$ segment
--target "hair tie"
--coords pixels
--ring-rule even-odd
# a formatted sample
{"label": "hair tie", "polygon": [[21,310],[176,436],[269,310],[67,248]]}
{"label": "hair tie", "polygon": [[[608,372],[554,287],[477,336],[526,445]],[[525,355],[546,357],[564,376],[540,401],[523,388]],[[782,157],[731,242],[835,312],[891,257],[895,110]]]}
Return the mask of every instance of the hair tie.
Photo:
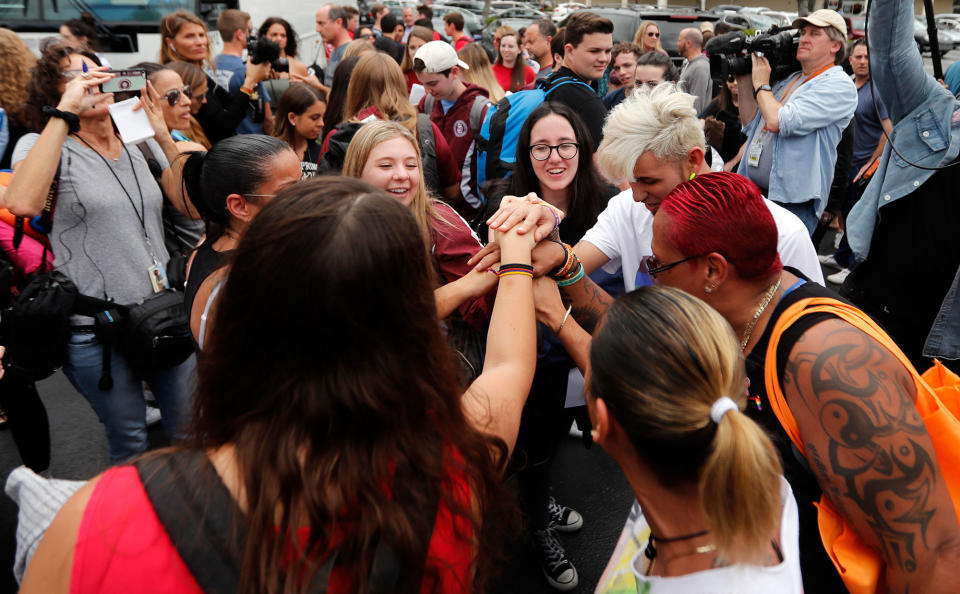
{"label": "hair tie", "polygon": [[730,398],[725,396],[717,399],[711,407],[710,416],[714,423],[719,424],[726,413],[732,410],[739,410],[738,405]]}

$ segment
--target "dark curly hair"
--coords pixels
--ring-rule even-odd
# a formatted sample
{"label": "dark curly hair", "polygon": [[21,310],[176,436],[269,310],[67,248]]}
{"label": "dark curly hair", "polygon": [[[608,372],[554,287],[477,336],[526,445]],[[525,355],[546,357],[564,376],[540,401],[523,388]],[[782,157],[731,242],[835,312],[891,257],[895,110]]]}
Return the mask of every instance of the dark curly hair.
{"label": "dark curly hair", "polygon": [[287,41],[286,45],[283,49],[285,54],[288,58],[293,58],[297,56],[298,44],[298,38],[296,32],[288,21],[279,17],[269,17],[263,23],[259,29],[257,35],[259,37],[265,37],[271,26],[275,24],[280,24],[284,27]]}
{"label": "dark curly hair", "polygon": [[23,120],[27,127],[34,132],[41,132],[50,118],[41,111],[43,106],[49,105],[54,107],[59,103],[61,96],[60,84],[63,79],[63,62],[73,55],[81,55],[89,59],[99,66],[101,62],[94,52],[85,47],[71,45],[60,41],[54,41],[43,46],[40,57],[32,69],[30,80],[27,87],[28,99],[23,111]]}

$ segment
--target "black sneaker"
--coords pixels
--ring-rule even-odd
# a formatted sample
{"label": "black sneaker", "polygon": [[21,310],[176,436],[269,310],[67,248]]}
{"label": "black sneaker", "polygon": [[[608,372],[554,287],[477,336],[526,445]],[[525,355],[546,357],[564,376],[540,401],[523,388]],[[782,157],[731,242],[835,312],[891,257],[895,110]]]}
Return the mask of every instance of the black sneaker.
{"label": "black sneaker", "polygon": [[534,538],[542,556],[542,569],[546,579],[550,586],[561,591],[570,591],[578,586],[578,575],[576,570],[567,558],[566,553],[559,541],[554,527],[548,527],[547,529],[534,531]]}
{"label": "black sneaker", "polygon": [[576,511],[568,507],[558,504],[552,495],[548,499],[547,513],[550,526],[561,532],[575,532],[582,528],[583,524],[583,517]]}

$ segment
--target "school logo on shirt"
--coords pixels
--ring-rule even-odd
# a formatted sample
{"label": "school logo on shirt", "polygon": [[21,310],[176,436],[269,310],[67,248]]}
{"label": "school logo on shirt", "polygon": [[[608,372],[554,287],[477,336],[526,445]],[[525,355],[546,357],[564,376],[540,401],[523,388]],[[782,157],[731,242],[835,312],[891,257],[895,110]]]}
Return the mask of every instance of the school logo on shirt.
{"label": "school logo on shirt", "polygon": [[457,120],[454,125],[454,133],[456,137],[461,138],[465,136],[467,132],[467,127],[466,123],[462,120]]}

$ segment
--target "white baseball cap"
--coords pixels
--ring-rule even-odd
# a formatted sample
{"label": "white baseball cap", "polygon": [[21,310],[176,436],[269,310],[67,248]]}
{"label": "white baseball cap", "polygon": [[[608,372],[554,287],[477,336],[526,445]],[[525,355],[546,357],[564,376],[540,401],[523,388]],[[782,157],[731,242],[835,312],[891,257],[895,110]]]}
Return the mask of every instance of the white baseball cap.
{"label": "white baseball cap", "polygon": [[847,35],[847,27],[844,19],[838,12],[828,9],[820,9],[808,15],[794,20],[792,24],[793,27],[800,28],[806,24],[813,25],[817,27],[832,27],[839,31],[845,38]]}
{"label": "white baseball cap", "polygon": [[469,66],[459,58],[453,47],[448,43],[443,41],[435,40],[425,44],[418,49],[414,56],[414,64],[419,59],[424,65],[422,72],[433,73],[438,73],[446,71],[454,66],[458,66],[462,69],[469,70]]}

